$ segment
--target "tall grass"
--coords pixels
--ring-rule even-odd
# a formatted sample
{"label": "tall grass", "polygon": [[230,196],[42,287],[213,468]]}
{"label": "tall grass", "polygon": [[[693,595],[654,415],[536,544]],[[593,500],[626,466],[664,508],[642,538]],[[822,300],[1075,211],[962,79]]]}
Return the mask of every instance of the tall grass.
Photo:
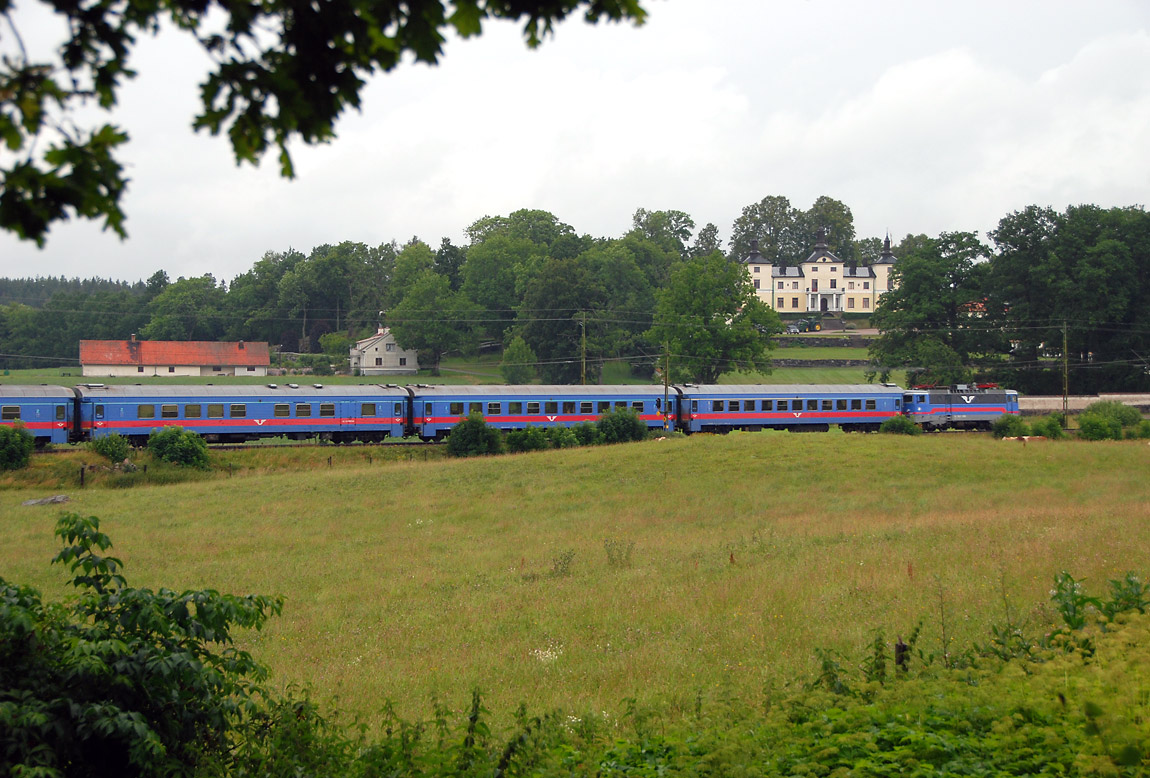
{"label": "tall grass", "polygon": [[[984,637],[988,623],[1004,620],[1004,602],[1039,630],[1054,622],[1046,596],[1054,573],[1064,568],[1096,584],[1144,566],[1150,546],[1150,485],[1145,478],[1145,446],[1136,443],[1013,445],[978,436],[882,436],[752,433],[466,460],[384,462],[351,457],[328,464],[323,448],[277,468],[271,459],[207,481],[120,490],[72,488],[70,509],[100,516],[138,586],[198,587],[286,595],[285,614],[261,633],[244,636],[244,645],[271,666],[277,681],[309,683],[319,697],[373,719],[388,698],[402,714],[421,715],[432,697],[462,705],[478,685],[491,710],[509,712],[522,700],[536,710],[556,707],[621,715],[627,698],[671,710],[693,710],[696,698],[736,697],[753,703],[763,692],[815,672],[814,648],[853,650],[872,642],[877,627],[893,638],[927,618],[924,646],[941,644],[936,613],[947,612],[949,639],[962,644]],[[19,506],[42,489],[13,488],[0,492],[6,542],[0,546],[0,576],[64,596],[61,571],[48,569],[56,508]],[[604,548],[629,548],[628,565],[614,564]],[[274,450],[243,453],[262,458],[280,455]]]}

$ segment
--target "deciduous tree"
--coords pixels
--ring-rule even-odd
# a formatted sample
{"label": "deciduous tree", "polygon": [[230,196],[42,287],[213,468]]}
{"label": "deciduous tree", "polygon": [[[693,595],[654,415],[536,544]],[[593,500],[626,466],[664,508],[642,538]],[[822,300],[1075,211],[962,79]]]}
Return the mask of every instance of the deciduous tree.
{"label": "deciduous tree", "polygon": [[472,348],[474,343],[475,324],[481,313],[477,306],[462,294],[451,290],[448,278],[427,269],[414,280],[402,301],[387,313],[386,318],[400,347],[406,349],[416,349],[429,359],[433,375],[439,375],[439,366],[443,355],[454,350]]}
{"label": "deciduous tree", "polygon": [[709,255],[688,260],[677,265],[672,272],[669,287],[657,293],[655,325],[647,332],[647,339],[656,347],[666,346],[671,354],[673,379],[713,384],[724,372],[769,371],[770,336],[782,330],[778,315],[758,299],[745,266],[728,260],[719,251]]}

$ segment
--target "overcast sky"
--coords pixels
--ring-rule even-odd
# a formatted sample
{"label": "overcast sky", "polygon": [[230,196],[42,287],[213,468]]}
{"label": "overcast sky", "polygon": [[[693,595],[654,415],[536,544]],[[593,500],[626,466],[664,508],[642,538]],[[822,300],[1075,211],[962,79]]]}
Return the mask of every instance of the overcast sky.
{"label": "overcast sky", "polygon": [[[480,39],[449,40],[439,67],[408,64],[369,83],[361,112],[345,116],[332,145],[294,148],[297,179],[281,180],[274,155],[257,168],[236,166],[228,142],[190,129],[207,60],[187,37],[174,32],[141,41],[132,60],[140,75],[124,89],[114,120],[132,135],[122,158],[131,181],[126,200],[128,240],[84,222],[54,226],[44,249],[0,234],[0,276],[58,275],[139,280],[162,268],[172,279],[209,274],[228,282],[267,252],[352,240],[373,245],[417,236],[436,247],[443,236],[464,245],[464,228],[479,217],[526,208],[546,209],[581,233],[614,237],[626,232],[636,208],[683,210],[700,226],[712,221],[725,244],[742,208],[769,195],[784,195],[801,210],[825,193],[852,208],[858,237],[992,229],[1003,215],[1033,203],[1060,208],[1086,202],[1105,206],[1145,204],[1150,183],[1150,4],[1144,0],[1005,2],[891,2],[880,0],[646,0],[650,18],[643,27],[566,22],[537,51],[526,50],[518,25],[489,23]],[[51,29],[29,15],[39,3],[19,0],[16,18],[29,42],[47,41]]]}

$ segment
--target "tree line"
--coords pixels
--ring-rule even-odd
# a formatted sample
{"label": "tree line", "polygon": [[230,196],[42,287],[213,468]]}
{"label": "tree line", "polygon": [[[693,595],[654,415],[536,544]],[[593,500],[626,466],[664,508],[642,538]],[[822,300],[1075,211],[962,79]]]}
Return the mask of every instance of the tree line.
{"label": "tree line", "polygon": [[898,288],[886,294],[871,319],[883,335],[871,346],[872,373],[885,378],[895,366],[909,369],[908,381],[942,385],[981,379],[993,380],[1032,394],[1060,394],[1065,386],[1073,394],[1150,390],[1150,217],[1141,206],[1108,208],[1081,204],[1061,212],[1033,205],[1005,216],[988,236],[991,246],[971,232],[951,232],[905,241],[893,273]]}
{"label": "tree line", "polygon": [[582,234],[547,211],[522,209],[505,216],[485,216],[466,228],[466,246],[445,239],[435,248],[416,237],[403,244],[394,241],[374,247],[352,241],[316,246],[308,254],[292,249],[268,252],[228,284],[209,275],[173,280],[161,269],[144,282],[95,283],[76,279],[0,279],[0,336],[5,367],[75,364],[79,339],[124,339],[133,334],[152,340],[265,340],[287,352],[326,353],[343,360],[350,345],[382,324],[391,327],[402,347],[416,349],[434,370],[445,353],[472,353],[485,343],[505,347],[510,368],[522,367],[547,382],[570,383],[585,379],[582,355],[586,354],[586,380],[595,381],[607,360],[626,360],[651,366],[658,355],[672,354],[672,372],[683,380],[710,379],[727,370],[766,368],[770,334],[779,328],[776,315],[756,299],[740,263],[754,234],[788,236],[762,248],[776,261],[796,264],[810,251],[818,225],[827,226],[831,248],[849,257],[865,256],[872,241],[855,241],[851,209],[833,198],[821,197],[806,211],[791,206],[785,197],[772,196],[746,207],[734,224],[728,254],[723,254],[716,225],[697,226],[685,211],[637,209],[629,232],[613,239]]}
{"label": "tree line", "polygon": [[[419,349],[424,364],[436,370],[445,353],[474,353],[484,345],[503,349],[506,380],[569,383],[598,380],[604,363],[624,360],[647,372],[668,361],[674,379],[710,383],[726,372],[767,368],[770,335],[779,329],[778,315],[757,299],[741,262],[755,238],[765,259],[779,265],[797,264],[808,255],[822,226],[831,252],[854,264],[866,263],[882,251],[879,238],[856,239],[850,207],[822,196],[807,211],[793,207],[785,197],[770,196],[746,206],[734,221],[725,255],[714,224],[697,227],[685,211],[638,209],[622,237],[592,238],[543,210],[519,210],[505,216],[485,216],[466,228],[466,246],[443,239],[437,249],[417,238],[374,246],[347,241],[302,251],[270,251],[227,284],[209,275],[172,281],[162,269],[140,282],[93,279],[0,279],[0,358],[6,368],[75,364],[79,339],[223,340],[267,341],[286,352],[326,354],[335,362],[346,358],[349,346],[380,324],[391,327],[401,347]],[[906,236],[894,246],[896,290],[887,293],[870,319],[882,334],[871,349],[872,377],[887,379],[894,369],[908,369],[911,382],[947,384],[990,379],[1033,393],[1060,393],[1065,372],[1074,393],[1147,389],[1150,349],[1150,221],[1142,207],[1110,208],[1082,204],[1061,212],[1035,206],[1005,216],[984,241],[971,231]]]}

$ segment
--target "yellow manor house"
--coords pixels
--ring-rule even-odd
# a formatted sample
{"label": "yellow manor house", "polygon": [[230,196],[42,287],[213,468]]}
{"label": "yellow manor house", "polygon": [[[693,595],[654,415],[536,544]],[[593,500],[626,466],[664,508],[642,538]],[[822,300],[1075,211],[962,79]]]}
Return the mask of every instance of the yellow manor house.
{"label": "yellow manor house", "polygon": [[741,261],[746,265],[759,298],[780,313],[871,313],[883,294],[894,287],[891,272],[896,260],[890,249],[889,235],[885,240],[881,256],[869,264],[852,267],[830,252],[825,241],[825,232],[820,230],[813,252],[796,266],[771,265],[759,252],[757,240],[752,242],[751,253]]}

